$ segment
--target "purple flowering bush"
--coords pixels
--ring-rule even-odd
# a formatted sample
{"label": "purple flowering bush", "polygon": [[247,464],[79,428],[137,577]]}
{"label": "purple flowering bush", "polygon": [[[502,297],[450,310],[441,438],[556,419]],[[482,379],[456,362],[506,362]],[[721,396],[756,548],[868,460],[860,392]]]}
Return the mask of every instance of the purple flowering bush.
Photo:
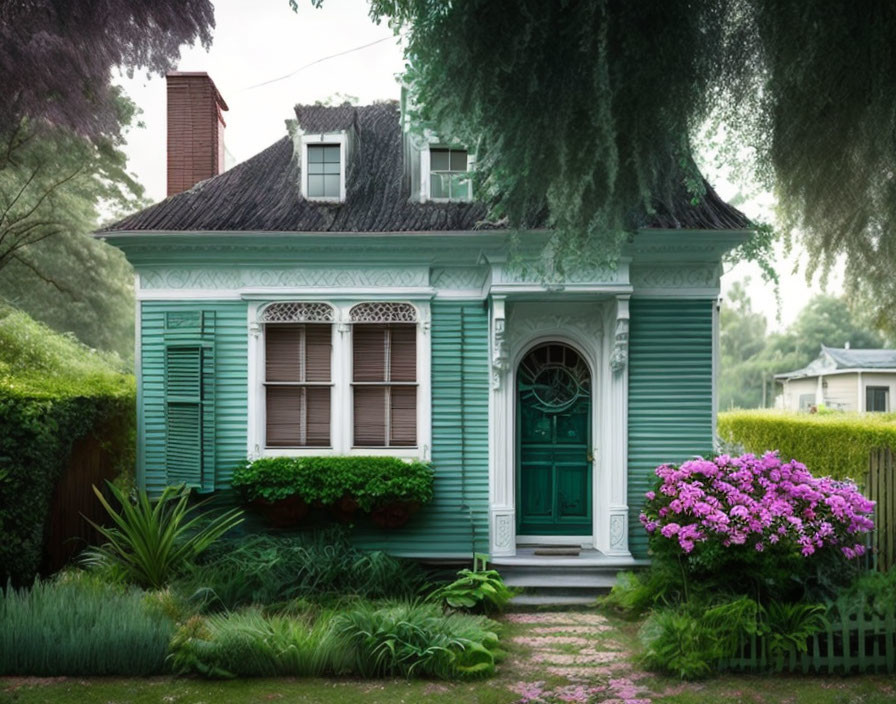
{"label": "purple flowering bush", "polygon": [[[783,462],[776,452],[770,452],[759,458],[749,453],[736,458],[724,454],[712,459],[696,458],[678,466],[663,465],[654,470],[658,479],[654,490],[647,493],[647,503],[639,519],[650,536],[651,549],[656,559],[680,562],[688,576],[703,576],[738,587],[734,590],[744,592],[747,585],[776,597],[800,597],[792,592],[798,582],[804,587],[819,570],[812,568],[823,565],[825,573],[864,554],[863,538],[872,528],[873,503],[862,495],[852,482],[814,476],[798,461]],[[827,574],[828,580],[838,574]]]}

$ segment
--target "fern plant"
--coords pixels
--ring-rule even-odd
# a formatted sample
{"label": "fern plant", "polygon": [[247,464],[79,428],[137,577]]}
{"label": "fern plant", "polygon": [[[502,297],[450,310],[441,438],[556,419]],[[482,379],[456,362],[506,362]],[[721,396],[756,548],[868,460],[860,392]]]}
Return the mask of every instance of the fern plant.
{"label": "fern plant", "polygon": [[770,657],[780,660],[791,652],[808,652],[808,638],[826,627],[826,608],[819,604],[772,602],[765,610],[768,651]]}
{"label": "fern plant", "polygon": [[243,521],[242,510],[233,509],[217,513],[199,511],[206,501],[189,506],[190,490],[182,485],[166,487],[159,499],[153,504],[145,490],[139,490],[134,502],[118,487],[108,483],[110,491],[120,506],[117,511],[94,485],[94,492],[114,523],[112,527],[101,526],[85,518],[108,541],[102,545],[87,549],[83,560],[86,565],[109,569],[121,575],[126,581],[145,587],[156,589],[164,587],[174,573],[180,570],[224,534]]}
{"label": "fern plant", "polygon": [[457,579],[435,591],[430,598],[441,601],[449,607],[456,609],[476,610],[480,608],[487,612],[501,612],[514,596],[515,592],[505,584],[497,570],[486,568],[488,556],[476,553],[472,570],[468,569],[459,570]]}

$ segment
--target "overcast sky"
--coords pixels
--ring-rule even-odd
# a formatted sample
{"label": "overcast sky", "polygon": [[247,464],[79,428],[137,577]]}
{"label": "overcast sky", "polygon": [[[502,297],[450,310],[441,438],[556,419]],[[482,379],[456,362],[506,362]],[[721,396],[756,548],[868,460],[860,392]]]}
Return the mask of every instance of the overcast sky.
{"label": "overcast sky", "polygon": [[[287,0],[215,0],[216,27],[210,52],[199,47],[185,48],[178,69],[184,71],[208,71],[227,103],[225,143],[236,164],[252,156],[285,135],[284,120],[294,117],[293,106],[297,103],[311,103],[340,94],[357,97],[362,105],[378,99],[399,99],[399,87],[395,77],[403,68],[402,52],[389,28],[370,21],[366,0],[325,0],[322,9],[313,9],[310,0],[299,0],[299,12],[293,13]],[[141,75],[119,81],[143,112],[141,117],[145,127],[130,132],[126,149],[132,169],[153,202],[165,197],[165,78]],[[723,277],[723,295],[732,282],[752,276],[751,292],[754,308],[765,313],[773,329],[789,323],[810,297],[821,290],[819,283],[807,288],[803,275],[790,273],[799,255],[780,262],[779,268],[782,278],[780,324],[772,288],[762,282],[757,267],[740,263]],[[768,199],[743,207],[748,216],[766,216],[771,203]],[[734,186],[718,181],[714,184],[722,197],[731,198],[737,193]],[[840,290],[839,277],[834,276],[827,289],[835,294]],[[350,53],[325,60],[298,71],[303,66],[345,51]],[[289,76],[260,87],[251,86]]]}

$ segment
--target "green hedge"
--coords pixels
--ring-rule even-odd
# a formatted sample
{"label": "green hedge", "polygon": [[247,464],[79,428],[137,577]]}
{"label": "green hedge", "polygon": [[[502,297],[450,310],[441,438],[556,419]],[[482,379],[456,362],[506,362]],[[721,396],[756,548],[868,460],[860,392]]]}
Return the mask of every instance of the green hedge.
{"label": "green hedge", "polygon": [[826,475],[841,479],[848,478],[863,482],[869,466],[869,456],[872,450],[883,447],[896,448],[896,422],[891,415],[838,413],[812,414],[765,410],[723,412],[718,415],[718,434],[723,441],[741,445],[749,452],[757,454],[770,450],[779,450],[784,460],[795,459],[803,463],[815,475]]}
{"label": "green hedge", "polygon": [[393,457],[316,456],[299,458],[293,457],[262,458],[238,468],[232,477],[232,486],[239,491],[248,502],[258,498],[273,502],[296,494],[309,503],[318,502],[329,506],[347,495],[356,500],[361,511],[370,511],[393,501],[412,501],[424,504],[432,500],[434,473],[430,465],[419,462],[409,462]]}
{"label": "green hedge", "polygon": [[95,352],[70,337],[56,333],[20,312],[0,306],[0,583],[29,584],[39,569],[43,556],[45,530],[54,489],[66,466],[74,441],[102,428],[104,448],[121,459],[122,468],[130,461],[135,420],[135,386],[133,377],[115,369],[115,359]]}

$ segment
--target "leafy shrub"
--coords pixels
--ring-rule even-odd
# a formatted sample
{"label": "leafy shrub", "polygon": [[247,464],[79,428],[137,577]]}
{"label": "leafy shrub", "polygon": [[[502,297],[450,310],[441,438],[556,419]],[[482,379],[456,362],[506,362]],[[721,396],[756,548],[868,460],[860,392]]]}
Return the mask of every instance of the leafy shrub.
{"label": "leafy shrub", "polygon": [[736,590],[748,585],[757,590],[767,590],[773,596],[783,596],[775,591],[794,584],[793,576],[805,576],[810,571],[801,564],[821,556],[832,560],[857,557],[865,551],[860,536],[874,527],[869,516],[874,506],[851,483],[813,477],[799,462],[782,463],[777,454],[768,453],[760,459],[750,454],[735,459],[722,455],[713,460],[696,459],[677,466],[664,465],[656,469],[658,481],[656,490],[647,493],[647,504],[640,518],[650,536],[650,546],[659,561],[680,562],[687,577],[721,577]]}
{"label": "leafy shrub", "polygon": [[843,413],[812,414],[765,410],[723,412],[718,415],[718,434],[723,440],[741,445],[749,452],[760,453],[770,448],[777,449],[784,459],[798,458],[814,473],[823,473],[839,479],[851,478],[860,482],[865,481],[870,451],[882,447],[896,448],[896,423],[892,414],[869,414],[863,415]]}
{"label": "leafy shrub", "polygon": [[498,571],[486,569],[487,556],[478,554],[474,556],[474,568],[459,570],[457,579],[435,591],[432,595],[433,600],[443,602],[450,608],[470,610],[482,609],[487,612],[502,612],[513,596],[515,592],[506,586]]}
{"label": "leafy shrub", "polygon": [[110,484],[109,488],[120,507],[120,512],[112,507],[94,486],[94,491],[114,523],[114,527],[93,526],[109,541],[100,546],[91,548],[86,552],[85,563],[102,567],[114,567],[126,580],[139,585],[158,589],[164,586],[175,572],[182,569],[226,532],[242,522],[242,510],[234,509],[216,514],[199,512],[204,502],[189,506],[190,490],[182,486],[167,486],[159,499],[153,504],[145,490],[138,491],[134,502],[120,489]]}
{"label": "leafy shrub", "polygon": [[736,655],[742,642],[752,636],[765,643],[769,656],[779,662],[793,652],[807,652],[808,639],[827,625],[824,606],[819,604],[790,604],[773,601],[766,609],[745,596],[734,600],[707,606],[696,605],[657,609],[650,614],[639,635],[644,649],[641,656],[644,663],[649,668],[673,674],[684,679],[696,679],[708,676],[725,660]]}
{"label": "leafy shrub", "polygon": [[202,600],[206,609],[232,609],[248,604],[274,605],[298,598],[328,599],[340,594],[372,598],[412,597],[418,593],[426,579],[418,564],[395,558],[383,552],[365,552],[350,544],[347,529],[335,528],[306,535],[288,536],[250,534],[240,538],[221,540],[207,551],[195,566],[190,567],[176,585],[178,592]]}
{"label": "leafy shrub", "polygon": [[173,623],[162,611],[149,603],[142,592],[103,583],[82,574],[66,574],[50,582],[36,581],[30,589],[9,588],[0,594],[0,675],[70,676],[79,675],[147,675],[163,671],[170,637],[174,629]]}
{"label": "leafy shrub", "polygon": [[387,504],[400,501],[424,504],[432,500],[434,472],[429,464],[418,462],[409,462],[393,457],[341,457],[262,458],[238,467],[233,474],[232,486],[241,492],[247,501],[258,499],[274,501],[298,494],[308,503],[320,502],[325,505],[330,505],[347,495],[356,500],[361,510],[368,512]]}
{"label": "leafy shrub", "polygon": [[40,567],[53,492],[66,467],[73,443],[91,433],[102,432],[105,448],[122,469],[128,467],[133,453],[132,435],[135,424],[135,386],[133,377],[120,373],[115,359],[98,354],[71,338],[54,332],[19,312],[0,305],[0,585],[11,579],[15,585],[30,584]]}
{"label": "leafy shrub", "polygon": [[344,638],[353,651],[352,670],[363,677],[414,676],[432,676],[444,679],[470,679],[484,677],[494,674],[499,642],[495,623],[484,617],[456,613],[444,615],[437,604],[408,602],[384,606],[362,603],[335,616],[333,625],[335,633]]}
{"label": "leafy shrub", "polygon": [[349,672],[349,654],[343,641],[332,632],[332,613],[321,613],[317,618],[299,619],[278,615],[266,617],[255,608],[243,612],[192,618],[179,628],[171,642],[171,661],[173,669],[180,674],[194,673],[214,678],[292,676],[318,676],[328,674],[343,674]]}
{"label": "leafy shrub", "polygon": [[[678,564],[671,565],[666,561],[656,561],[646,571],[617,573],[616,582],[607,595],[598,598],[598,602],[601,606],[616,610],[629,617],[638,617],[655,606],[676,604],[684,601],[684,589],[683,576]],[[692,591],[700,589],[700,584],[692,586]]]}

